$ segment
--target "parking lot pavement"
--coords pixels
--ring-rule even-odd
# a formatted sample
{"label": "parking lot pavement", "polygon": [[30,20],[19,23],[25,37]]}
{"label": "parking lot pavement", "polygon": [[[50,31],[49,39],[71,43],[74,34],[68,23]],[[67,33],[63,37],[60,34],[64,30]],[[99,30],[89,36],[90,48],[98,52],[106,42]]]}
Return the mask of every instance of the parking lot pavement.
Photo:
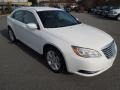
{"label": "parking lot pavement", "polygon": [[112,68],[111,68],[105,72],[97,76],[89,78],[84,77],[72,74],[65,74],[67,73],[61,74],[56,74],[51,71],[48,69],[42,56],[37,53],[20,42],[18,42],[14,44],[10,43],[8,39],[8,36],[6,26],[7,28],[6,21],[6,17],[0,17],[0,64],[0,90],[120,90],[120,59],[119,61],[120,55],[119,56],[120,50],[120,22],[113,20],[104,19],[99,17],[95,17],[95,16],[83,13],[82,14],[72,13],[75,16],[81,21],[84,23],[94,26],[103,30],[108,33],[114,37],[118,47],[118,55],[114,64]]}
{"label": "parking lot pavement", "polygon": [[7,19],[6,21],[6,16],[0,16],[0,30],[5,29],[6,29],[6,25]]}

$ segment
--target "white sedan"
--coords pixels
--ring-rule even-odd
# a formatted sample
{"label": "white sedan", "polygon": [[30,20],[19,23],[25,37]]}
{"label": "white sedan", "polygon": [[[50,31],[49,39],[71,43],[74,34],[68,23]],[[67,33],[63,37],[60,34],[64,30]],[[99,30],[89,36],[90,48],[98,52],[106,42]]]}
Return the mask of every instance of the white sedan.
{"label": "white sedan", "polygon": [[51,70],[57,73],[58,73],[62,72],[66,70],[69,72],[84,76],[88,76],[88,77],[97,75],[103,72],[111,67],[116,57],[117,51],[116,43],[112,37],[103,31],[88,25],[82,23],[77,20],[73,16],[61,9],[46,7],[25,7],[17,9],[10,14],[7,19],[9,36],[11,41],[14,42],[18,40],[24,43],[40,54],[44,55],[48,65]]}

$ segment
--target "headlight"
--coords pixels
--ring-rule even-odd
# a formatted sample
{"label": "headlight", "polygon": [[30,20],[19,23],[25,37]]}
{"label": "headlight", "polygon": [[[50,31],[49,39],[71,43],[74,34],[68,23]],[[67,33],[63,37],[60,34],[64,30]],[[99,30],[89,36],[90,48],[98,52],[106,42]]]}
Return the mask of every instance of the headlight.
{"label": "headlight", "polygon": [[98,51],[91,49],[85,48],[74,46],[72,46],[73,51],[79,56],[87,58],[91,58],[100,57],[101,55]]}

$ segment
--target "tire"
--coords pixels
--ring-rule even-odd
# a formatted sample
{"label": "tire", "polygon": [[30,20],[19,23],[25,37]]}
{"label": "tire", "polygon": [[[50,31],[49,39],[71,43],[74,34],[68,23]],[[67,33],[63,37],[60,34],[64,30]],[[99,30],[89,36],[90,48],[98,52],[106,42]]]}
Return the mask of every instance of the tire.
{"label": "tire", "polygon": [[117,18],[118,21],[120,21],[120,15],[118,15]]}
{"label": "tire", "polygon": [[65,68],[65,64],[64,59],[61,53],[56,49],[52,47],[50,47],[46,50],[45,54],[45,58],[47,62],[48,67],[54,72],[56,73],[60,73],[65,71],[66,69]]}
{"label": "tire", "polygon": [[12,29],[8,28],[8,32],[10,41],[12,42],[16,42],[16,38],[14,32],[13,33]]}

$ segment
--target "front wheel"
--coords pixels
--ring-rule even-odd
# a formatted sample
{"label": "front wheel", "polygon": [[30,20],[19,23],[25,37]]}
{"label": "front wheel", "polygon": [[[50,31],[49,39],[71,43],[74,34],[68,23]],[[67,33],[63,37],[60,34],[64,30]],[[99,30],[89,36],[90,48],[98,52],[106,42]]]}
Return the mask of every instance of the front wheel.
{"label": "front wheel", "polygon": [[58,73],[63,72],[65,68],[65,65],[63,57],[59,51],[53,48],[51,48],[47,49],[47,51],[45,53],[45,57],[47,61],[47,63],[49,67],[53,72]]}

